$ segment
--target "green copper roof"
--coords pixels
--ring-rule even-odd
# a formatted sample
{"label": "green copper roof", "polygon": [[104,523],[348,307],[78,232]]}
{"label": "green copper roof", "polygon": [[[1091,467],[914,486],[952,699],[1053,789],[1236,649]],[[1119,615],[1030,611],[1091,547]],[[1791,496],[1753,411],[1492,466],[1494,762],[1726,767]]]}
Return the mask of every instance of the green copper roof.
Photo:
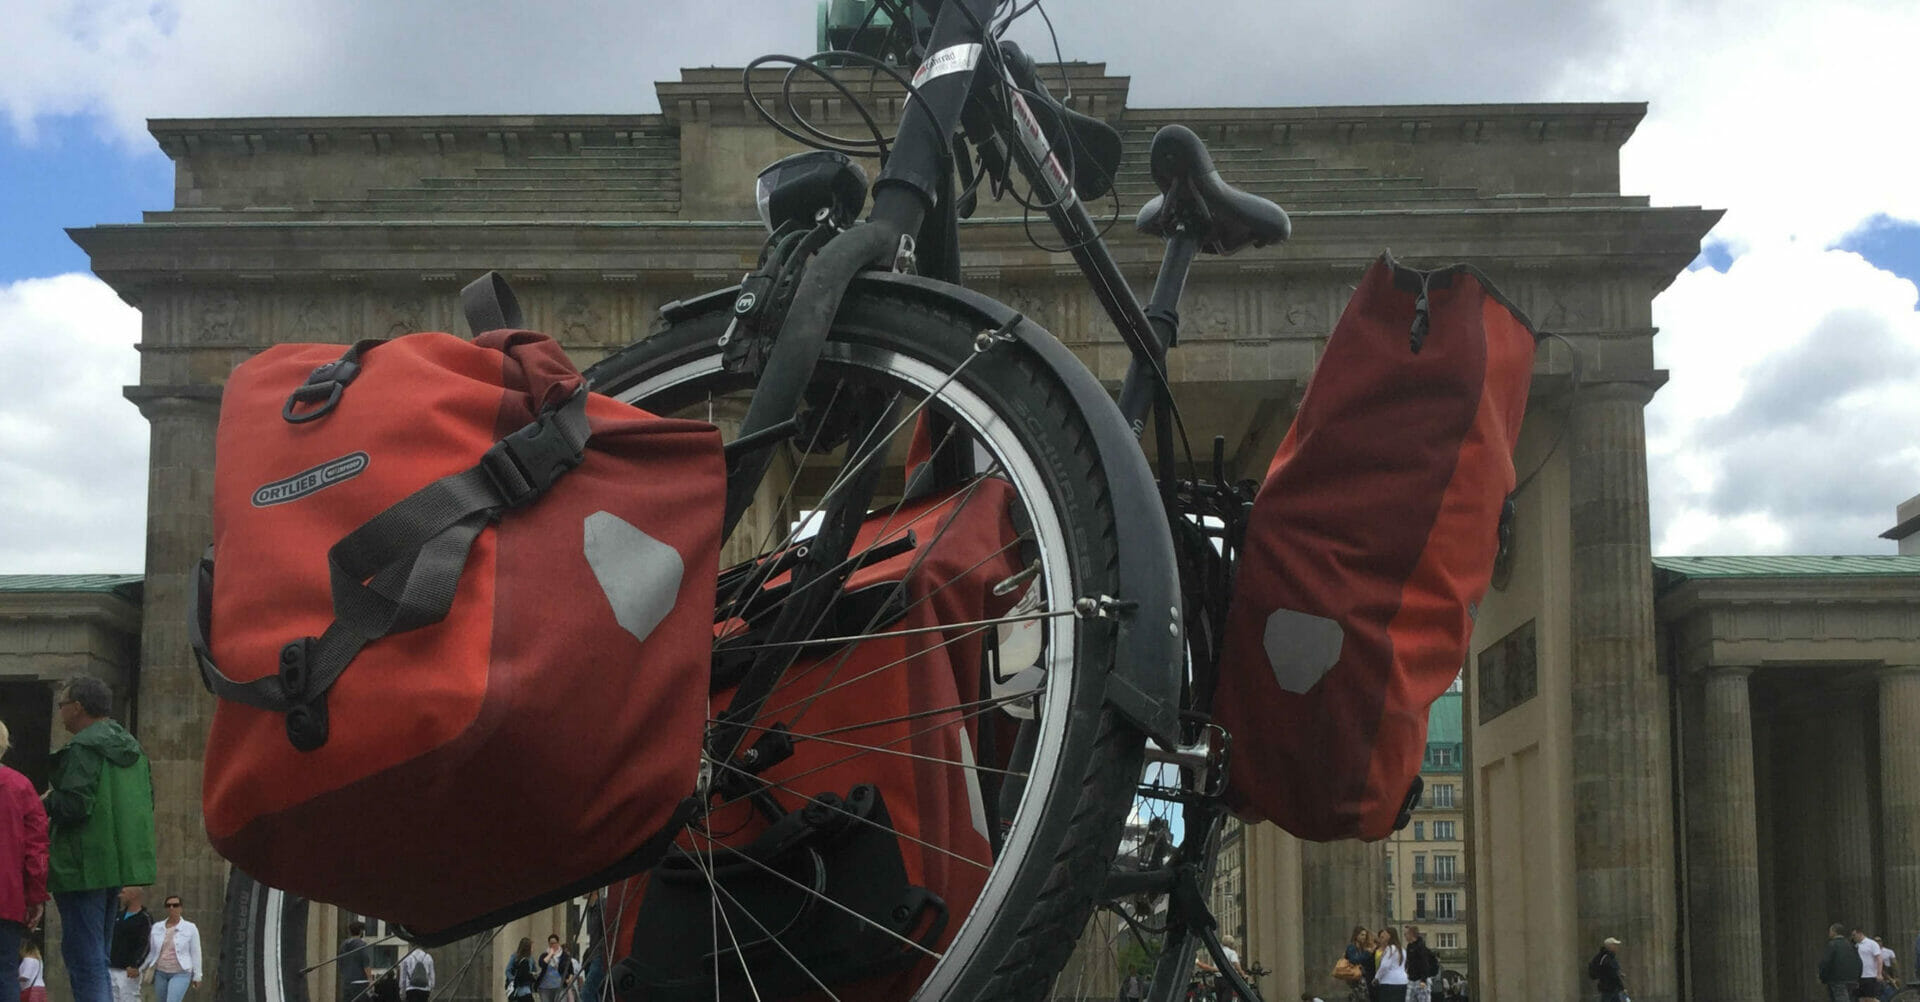
{"label": "green copper roof", "polygon": [[74,574],[17,575],[0,575],[0,592],[59,592],[118,593],[131,598],[144,578],[140,575]]}
{"label": "green copper roof", "polygon": [[1920,555],[1857,555],[1811,556],[1780,555],[1776,556],[1702,556],[1656,557],[1653,562],[1659,575],[1674,583],[1685,579],[1779,577],[1920,575]]}
{"label": "green copper roof", "polygon": [[1463,722],[1462,717],[1463,693],[1450,691],[1441,695],[1430,707],[1428,739],[1429,744],[1457,744],[1463,742]]}

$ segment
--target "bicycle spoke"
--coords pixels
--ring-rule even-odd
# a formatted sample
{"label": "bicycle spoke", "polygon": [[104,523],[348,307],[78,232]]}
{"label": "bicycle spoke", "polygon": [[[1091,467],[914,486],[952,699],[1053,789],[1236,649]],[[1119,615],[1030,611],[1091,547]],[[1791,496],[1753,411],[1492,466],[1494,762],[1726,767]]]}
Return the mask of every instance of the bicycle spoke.
{"label": "bicycle spoke", "polygon": [[771,787],[799,798],[811,804],[815,804],[905,840],[975,867],[983,871],[991,871],[991,865],[926,841],[870,819],[856,814],[835,803],[822,800],[815,796],[805,794],[781,782],[765,779],[729,764],[723,764],[722,767],[747,779],[757,779]]}
{"label": "bicycle spoke", "polygon": [[[972,625],[976,627],[961,635],[950,638],[924,650],[916,651],[815,693],[813,699],[845,688],[899,666],[923,657],[985,632],[988,626],[976,624],[952,624],[957,625]],[[775,710],[764,710],[757,716],[756,720],[766,720],[802,704],[797,702],[787,704]],[[893,635],[904,635],[906,630]],[[872,636],[886,636],[886,633]],[[913,632],[933,632],[929,630]]]}
{"label": "bicycle spoke", "polygon": [[[815,975],[809,967],[787,948],[785,944],[736,898],[715,880],[709,872],[708,879],[711,887],[716,891],[718,896],[723,896],[777,948],[823,992],[834,1002],[840,1002],[839,997]],[[713,857],[711,846],[714,841],[709,837],[709,862]]]}
{"label": "bicycle spoke", "polygon": [[881,725],[918,720],[953,712],[1003,706],[1029,699],[1045,691],[1044,685],[1014,694],[920,711],[811,733],[805,736],[828,736],[862,730]]}
{"label": "bicycle spoke", "polygon": [[[721,890],[713,872],[713,861],[712,840],[708,839],[710,847],[706,857],[706,864],[702,865],[698,848],[688,855],[707,881],[710,889],[710,909],[715,925],[712,939],[714,946],[714,981],[716,1002],[721,999],[720,958],[718,927],[724,925],[736,959],[747,981],[748,987],[756,1002],[761,998],[741,945],[724,908],[720,904]],[[698,838],[697,830],[689,829]]]}
{"label": "bicycle spoke", "polygon": [[803,885],[746,853],[738,853],[736,857],[810,896],[847,914],[893,939],[935,960],[942,959],[944,955],[903,936],[882,924],[861,914],[848,906],[828,896]]}
{"label": "bicycle spoke", "polygon": [[[298,972],[303,976],[332,965],[342,962],[348,954],[339,954],[315,964],[303,968]],[[364,944],[368,947],[378,946],[390,942],[396,941],[400,938],[392,933]]]}

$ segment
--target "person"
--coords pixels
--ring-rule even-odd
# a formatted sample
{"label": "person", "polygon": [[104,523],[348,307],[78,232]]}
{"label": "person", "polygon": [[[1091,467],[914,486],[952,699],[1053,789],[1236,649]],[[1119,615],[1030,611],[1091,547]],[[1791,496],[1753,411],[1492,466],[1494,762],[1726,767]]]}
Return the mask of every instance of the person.
{"label": "person", "polygon": [[1830,1002],[1851,1002],[1863,971],[1860,955],[1848,939],[1845,929],[1841,924],[1836,923],[1829,926],[1829,940],[1818,966],[1819,980],[1826,986]]}
{"label": "person", "polygon": [[342,1002],[370,1002],[369,990],[374,976],[371,948],[365,939],[366,927],[364,921],[350,921],[347,927],[348,938],[342,943],[340,950],[340,986],[339,995]]}
{"label": "person", "polygon": [[1310,992],[1302,992],[1300,995],[1300,1002],[1326,1002],[1319,997],[1314,995]]}
{"label": "person", "polygon": [[1622,941],[1614,937],[1606,937],[1599,951],[1589,962],[1589,978],[1596,981],[1601,1002],[1624,1002],[1627,992],[1618,954]]}
{"label": "person", "polygon": [[164,902],[165,919],[152,925],[149,935],[149,948],[140,969],[153,971],[155,1002],[181,1002],[190,987],[198,987],[202,980],[204,961],[197,926],[184,918],[182,899],[177,895],[168,895]]}
{"label": "person", "polygon": [[607,966],[606,933],[604,919],[605,897],[602,891],[597,888],[589,892],[587,904],[583,912],[583,934],[587,939],[587,947],[583,959],[583,985],[586,999],[590,1002],[602,1002]]}
{"label": "person", "polygon": [[1428,947],[1417,926],[1409,925],[1405,927],[1406,940],[1407,970],[1409,981],[1408,997],[1411,1002],[1431,1002],[1431,981],[1439,975],[1441,969],[1437,958]]}
{"label": "person", "polygon": [[144,889],[137,886],[128,886],[121,889],[119,911],[110,940],[108,957],[109,975],[115,1002],[141,1002],[141,968],[149,951],[151,929],[154,919],[144,906]]}
{"label": "person", "polygon": [[[48,817],[29,779],[11,768],[0,764],[0,957],[9,962],[22,954],[22,943],[39,924],[48,895],[47,876],[49,857]],[[0,1002],[18,1002],[22,986],[13,977],[0,978]],[[0,759],[10,749],[10,735],[4,723],[0,721]]]}
{"label": "person", "polygon": [[532,941],[530,937],[522,937],[513,955],[509,959],[504,975],[506,989],[509,1000],[530,1000],[533,996],[539,973],[531,953]]}
{"label": "person", "polygon": [[20,956],[16,989],[22,1002],[47,1002],[47,991],[44,976],[44,966],[41,950],[36,939],[31,935],[22,941],[19,952]]}
{"label": "person", "polygon": [[1860,999],[1878,999],[1880,995],[1880,944],[1857,927],[1851,931],[1851,938],[1861,962],[1861,971],[1858,983],[1857,994]]}
{"label": "person", "polygon": [[[1220,936],[1221,951],[1234,971],[1244,980],[1247,976],[1237,950],[1237,942],[1231,935]],[[1215,980],[1215,998],[1220,1002],[1233,1002],[1240,997],[1230,982],[1224,979]],[[1197,971],[1214,976],[1220,973],[1208,951],[1203,948],[1195,957],[1195,966]]]}
{"label": "person", "polygon": [[417,943],[409,942],[409,951],[398,964],[398,984],[402,991],[404,1002],[428,1002],[436,985],[433,957]]}
{"label": "person", "polygon": [[1355,926],[1343,955],[1347,961],[1360,969],[1361,977],[1357,980],[1349,983],[1350,1002],[1369,1002],[1375,963],[1371,933],[1362,926]]}
{"label": "person", "polygon": [[1382,928],[1375,937],[1379,958],[1375,978],[1379,1002],[1405,1002],[1408,991],[1407,955],[1399,942],[1397,934],[1390,928]]}
{"label": "person", "polygon": [[108,966],[109,917],[122,887],[155,883],[157,874],[150,765],[138,741],[111,717],[112,692],[101,679],[80,675],[63,686],[56,710],[61,726],[74,737],[52,756],[49,789],[44,797],[52,846],[48,885],[62,922],[62,958],[68,970],[73,1002],[112,1002]]}
{"label": "person", "polygon": [[1874,935],[1873,939],[1880,944],[1879,967],[1879,976],[1882,1002],[1889,1002],[1899,988],[1900,980],[1897,970],[1897,955],[1887,944],[1885,935]]}
{"label": "person", "polygon": [[536,987],[542,1002],[558,1002],[563,991],[575,972],[575,961],[562,946],[557,934],[551,934],[548,939],[547,949],[539,959],[539,977]]}
{"label": "person", "polygon": [[1121,1002],[1143,1002],[1150,987],[1145,976],[1138,971],[1134,971],[1127,976],[1122,983],[1118,997]]}

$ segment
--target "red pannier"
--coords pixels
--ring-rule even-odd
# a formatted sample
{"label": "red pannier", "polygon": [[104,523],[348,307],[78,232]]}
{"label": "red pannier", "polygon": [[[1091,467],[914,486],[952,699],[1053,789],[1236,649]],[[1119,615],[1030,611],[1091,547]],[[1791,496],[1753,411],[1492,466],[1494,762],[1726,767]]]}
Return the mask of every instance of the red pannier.
{"label": "red pannier", "polygon": [[[844,588],[849,595],[868,595],[867,607],[889,610],[883,634],[856,644],[809,652],[784,675],[744,743],[751,745],[777,722],[796,734],[791,757],[759,774],[783,811],[802,812],[814,801],[849,797],[864,785],[878,790],[895,836],[871,821],[848,825],[841,838],[883,838],[890,846],[856,854],[865,892],[886,879],[874,877],[896,845],[905,883],[932,896],[884,913],[903,936],[937,952],[945,949],[978,896],[992,860],[994,781],[1011,752],[1021,721],[986,699],[1011,700],[1010,690],[982,672],[989,645],[1008,656],[1031,645],[1012,638],[1025,624],[965,626],[1008,615],[1023,596],[992,592],[1023,567],[1006,482],[990,478],[874,514],[864,523],[851,552],[900,551],[855,570]],[[756,984],[769,998],[808,992],[814,984],[784,953],[792,949],[842,1000],[906,999],[931,966],[921,953],[808,894],[795,894],[793,907],[804,912],[781,925],[781,946],[742,932]],[[610,892],[607,911],[617,987],[625,968],[638,978],[626,991],[647,999],[714,998],[713,965],[683,963],[711,950],[709,922],[685,922],[686,909],[707,916],[705,872],[671,862]],[[767,863],[728,864],[725,849],[746,850],[767,833],[770,823],[747,800],[735,800],[678,841],[688,852],[721,852],[713,868],[729,899],[758,900],[760,916],[784,913],[776,896],[788,887],[766,875]],[[726,997],[745,989],[738,960],[728,955],[718,962]],[[821,849],[830,896],[834,896],[834,854]],[[879,946],[814,951],[863,938]],[[715,707],[731,704],[732,692],[715,693]],[[751,930],[750,920],[735,912],[730,921]],[[719,625],[723,634],[740,628],[736,619]],[[858,805],[843,798],[829,815]],[[999,660],[1002,682],[1016,671]]]}
{"label": "red pannier", "polygon": [[[200,570],[196,638],[205,682],[220,697],[205,753],[204,820],[213,846],[255,880],[438,937],[485,926],[650,866],[681,826],[698,777],[725,483],[719,432],[703,422],[663,419],[589,391],[557,343],[528,330],[494,329],[471,342],[438,332],[354,345],[277,345],[237,367],[226,386],[217,434],[213,545]],[[518,326],[517,310],[495,311],[495,327]]]}
{"label": "red pannier", "polygon": [[1235,736],[1227,800],[1243,818],[1269,820],[1306,840],[1383,839],[1400,823],[1424,757],[1429,706],[1457,676],[1466,655],[1477,607],[1491,580],[1502,508],[1516,481],[1512,458],[1526,406],[1536,337],[1528,319],[1471,266],[1416,272],[1384,256],[1370,267],[1333,331],[1292,425],[1254,502],[1225,636],[1214,718]]}

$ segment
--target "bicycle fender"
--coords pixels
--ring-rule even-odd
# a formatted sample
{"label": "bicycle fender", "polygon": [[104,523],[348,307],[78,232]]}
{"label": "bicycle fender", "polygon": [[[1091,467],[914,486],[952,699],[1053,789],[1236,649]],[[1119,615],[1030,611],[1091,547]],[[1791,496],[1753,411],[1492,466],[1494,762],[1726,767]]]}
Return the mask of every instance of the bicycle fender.
{"label": "bicycle fender", "polygon": [[1105,474],[1120,538],[1126,541],[1118,553],[1119,592],[1114,598],[1131,606],[1111,615],[1118,631],[1115,657],[1106,688],[1106,698],[1117,712],[1165,748],[1180,746],[1179,705],[1186,654],[1181,592],[1175,554],[1159,489],[1142,450],[1109,393],[1073,352],[1045,329],[1009,306],[973,290],[928,278],[900,273],[867,272],[855,279],[854,290],[864,284],[881,285],[977,318],[982,329],[1006,329],[1019,345],[1049,368],[1088,418],[1097,454]]}

